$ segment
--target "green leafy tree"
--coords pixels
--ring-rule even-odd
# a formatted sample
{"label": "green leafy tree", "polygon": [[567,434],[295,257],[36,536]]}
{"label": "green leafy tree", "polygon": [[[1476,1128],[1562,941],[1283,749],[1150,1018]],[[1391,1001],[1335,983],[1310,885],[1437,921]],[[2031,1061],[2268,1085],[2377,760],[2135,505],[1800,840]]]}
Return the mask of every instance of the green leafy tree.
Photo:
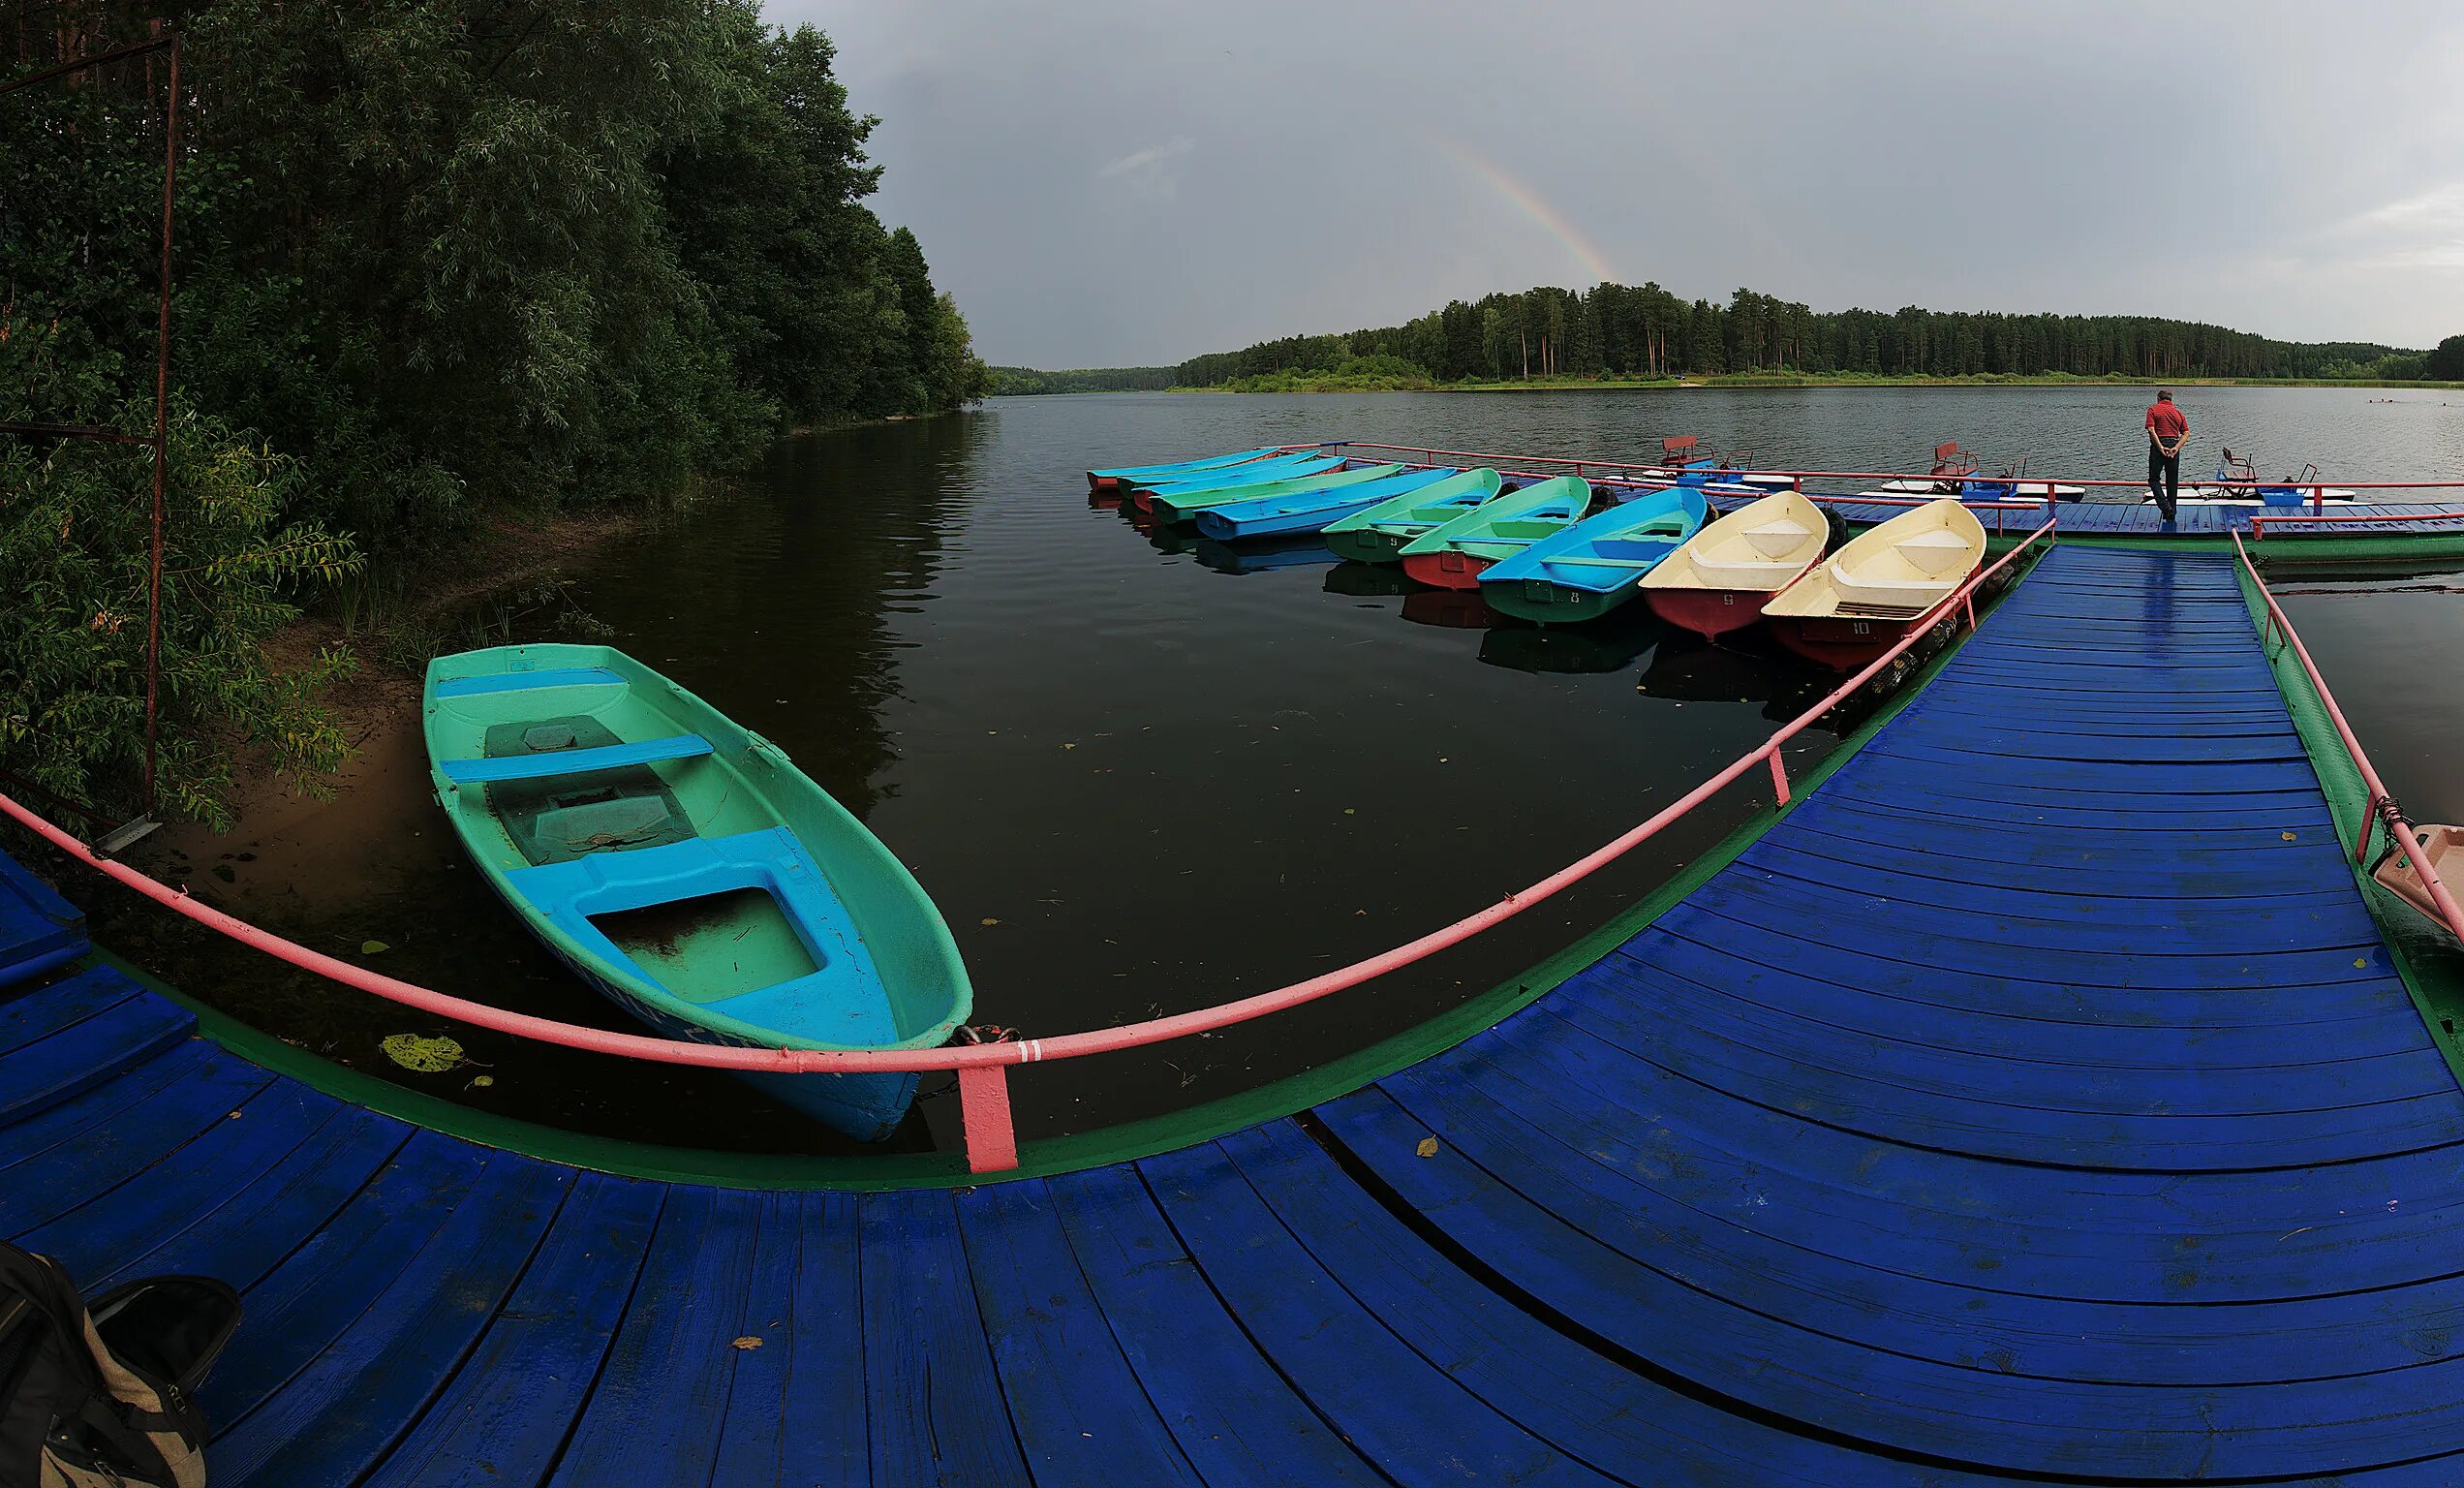
{"label": "green leafy tree", "polygon": [[2444,381],[2464,380],[2464,334],[2445,337],[2426,357],[2423,375],[2430,379]]}

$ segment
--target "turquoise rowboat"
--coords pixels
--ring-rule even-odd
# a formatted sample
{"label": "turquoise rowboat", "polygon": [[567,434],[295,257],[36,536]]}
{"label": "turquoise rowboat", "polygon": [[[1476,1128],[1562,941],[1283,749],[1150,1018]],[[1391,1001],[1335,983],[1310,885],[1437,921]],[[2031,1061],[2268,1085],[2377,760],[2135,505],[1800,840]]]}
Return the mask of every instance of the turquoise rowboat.
{"label": "turquoise rowboat", "polygon": [[1503,480],[1494,469],[1479,469],[1462,473],[1330,523],[1323,531],[1328,545],[1346,559],[1367,563],[1394,563],[1405,543],[1496,498]]}
{"label": "turquoise rowboat", "polygon": [[1582,519],[1592,498],[1588,482],[1581,478],[1557,476],[1499,497],[1421,535],[1399,549],[1406,574],[1423,583],[1450,589],[1475,589],[1481,573],[1493,564]]}
{"label": "turquoise rowboat", "polygon": [[1352,469],[1317,472],[1258,484],[1239,485],[1211,490],[1152,493],[1151,512],[1161,522],[1192,522],[1201,511],[1280,496],[1327,492],[1385,480],[1405,471],[1401,463],[1387,463]]}
{"label": "turquoise rowboat", "polygon": [[1636,596],[1641,579],[1691,539],[1709,517],[1708,502],[1699,487],[1681,486],[1648,493],[1567,526],[1486,569],[1479,576],[1480,592],[1493,610],[1544,624],[1580,622],[1605,614]]}
{"label": "turquoise rowboat", "polygon": [[1201,473],[1185,480],[1129,484],[1136,511],[1151,512],[1157,495],[1186,497],[1273,483],[1286,480],[1340,470],[1345,462],[1340,457],[1327,455],[1300,455],[1256,462],[1212,474]]}
{"label": "turquoise rowboat", "polygon": [[1277,447],[1264,447],[1248,450],[1172,463],[1090,470],[1088,474],[1091,489],[1103,490],[1145,480],[1165,479],[1262,460],[1278,455]]}
{"label": "turquoise rowboat", "polygon": [[[600,993],[662,1035],[709,1043],[793,1049],[918,1049],[941,1046],[972,1008],[970,979],[942,915],[898,858],[772,745],[638,662],[607,646],[557,644],[491,648],[436,658],[427,670],[422,714],[434,790],[475,864],[535,935]],[[911,1105],[919,1076],[905,1071],[850,1074],[742,1074],[765,1093],[861,1141],[888,1137]]]}
{"label": "turquoise rowboat", "polygon": [[1201,535],[1220,542],[1277,536],[1318,533],[1335,520],[1413,493],[1459,475],[1452,468],[1411,469],[1383,480],[1314,489],[1209,507],[1196,512],[1195,520]]}

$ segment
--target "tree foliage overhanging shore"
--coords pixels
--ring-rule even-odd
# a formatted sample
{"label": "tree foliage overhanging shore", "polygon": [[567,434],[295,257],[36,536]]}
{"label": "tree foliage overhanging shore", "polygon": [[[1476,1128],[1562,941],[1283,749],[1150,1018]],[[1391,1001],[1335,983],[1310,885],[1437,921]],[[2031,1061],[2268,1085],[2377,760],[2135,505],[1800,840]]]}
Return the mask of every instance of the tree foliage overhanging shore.
{"label": "tree foliage overhanging shore", "polygon": [[[338,762],[343,742],[312,693],[343,657],[280,676],[261,646],[317,586],[438,563],[492,512],[655,501],[750,459],[783,427],[951,410],[985,394],[989,378],[912,232],[887,230],[864,203],[879,180],[821,32],[765,27],[755,0],[632,0],[611,7],[391,0],[342,10],[244,0],[170,0],[162,8],[183,36],[171,402],[173,440],[164,641],[165,797],[171,809],[213,818],[243,744],[303,781]],[[0,418],[150,428],[166,92],[158,53],[38,85],[0,107]],[[0,439],[0,572],[16,610],[0,635],[0,764],[72,796],[126,795],[140,742],[148,461],[124,446]],[[145,39],[143,24],[108,0],[64,0],[0,19],[0,81]]]}

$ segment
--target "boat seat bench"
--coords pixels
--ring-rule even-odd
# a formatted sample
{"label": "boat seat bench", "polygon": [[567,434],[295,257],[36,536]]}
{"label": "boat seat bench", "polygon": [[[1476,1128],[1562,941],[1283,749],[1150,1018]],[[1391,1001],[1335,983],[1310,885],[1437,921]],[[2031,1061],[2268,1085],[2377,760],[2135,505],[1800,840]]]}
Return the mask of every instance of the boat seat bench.
{"label": "boat seat bench", "polygon": [[437,766],[449,781],[466,785],[540,779],[701,757],[714,752],[708,740],[693,733],[658,739],[579,749],[546,751],[527,755],[443,761]]}
{"label": "boat seat bench", "polygon": [[624,678],[615,671],[599,667],[569,667],[483,674],[441,681],[434,687],[434,697],[447,698],[570,686],[624,686]]}
{"label": "boat seat bench", "polygon": [[507,884],[593,955],[616,964],[631,963],[656,983],[656,970],[630,956],[595,922],[596,918],[749,888],[767,893],[787,920],[816,967],[815,972],[697,1005],[702,1008],[751,1024],[852,1046],[895,1043],[904,1035],[847,910],[831,890],[819,867],[791,833],[781,827],[579,856],[570,860],[513,869],[506,874]]}

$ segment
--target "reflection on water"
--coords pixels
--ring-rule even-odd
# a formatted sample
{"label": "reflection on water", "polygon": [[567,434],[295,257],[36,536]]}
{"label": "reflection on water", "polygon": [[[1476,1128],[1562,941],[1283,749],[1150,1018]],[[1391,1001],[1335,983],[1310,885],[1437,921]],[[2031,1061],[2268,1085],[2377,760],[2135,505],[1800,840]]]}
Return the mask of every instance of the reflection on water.
{"label": "reflection on water", "polygon": [[[1703,394],[1294,398],[1105,396],[1001,401],[985,412],[784,441],[730,498],[608,549],[575,573],[577,596],[624,646],[773,741],[867,822],[936,897],[970,961],[980,1018],[1041,1036],[1123,1022],[1261,991],[1390,947],[1531,883],[1648,816],[1819,698],[1838,680],[1734,636],[1717,645],[1658,630],[1638,603],[1592,626],[1542,631],[1487,615],[1476,592],[1416,591],[1391,567],[1335,563],[1321,545],[1227,549],[1086,496],[1084,469],[1331,436],[1567,454],[1636,453],[1679,431],[1794,464],[1899,464],[1952,436],[1980,449],[2042,450],[2038,471],[2135,473],[2141,389],[1818,390]],[[571,1020],[625,1026],[532,943],[461,862],[431,799],[407,705],[336,809],[258,822],[208,857],[168,869],[323,949],[385,943],[369,964],[447,990]],[[1228,1094],[1362,1046],[1499,981],[1597,925],[1739,820],[1756,800],[1750,780],[1596,880],[1434,961],[1263,1024],[1155,1050],[1033,1068],[1012,1083],[1027,1135],[1087,1129]],[[322,1050],[450,1099],[589,1130],[694,1144],[815,1150],[830,1143],[724,1077],[623,1066],[460,1032],[477,1065],[440,1078],[392,1071],[374,1051],[385,1033],[443,1028],[181,937],[139,937],[146,914],[104,928],[187,986]],[[2196,439],[2262,430],[2342,476],[2464,469],[2464,440],[2418,409],[2365,406],[2357,395],[2202,388],[2186,395]],[[952,1102],[928,1097],[902,1143],[955,1142]],[[1833,735],[1816,730],[1790,746],[1792,772],[1822,753]]]}
{"label": "reflection on water", "polygon": [[1578,626],[1542,627],[1504,619],[1487,633],[1478,655],[1485,664],[1534,673],[1597,674],[1623,672],[1671,631],[1639,600],[1625,604],[1595,621]]}

